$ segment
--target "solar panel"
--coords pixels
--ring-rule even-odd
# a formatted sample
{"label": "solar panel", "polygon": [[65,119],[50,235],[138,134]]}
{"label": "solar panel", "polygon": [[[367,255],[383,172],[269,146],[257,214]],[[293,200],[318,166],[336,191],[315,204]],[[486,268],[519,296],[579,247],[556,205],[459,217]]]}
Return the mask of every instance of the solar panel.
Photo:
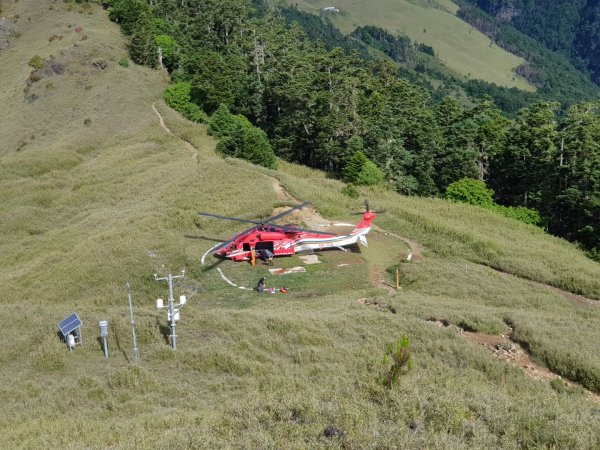
{"label": "solar panel", "polygon": [[80,319],[76,313],[72,313],[72,314],[63,320],[58,325],[60,329],[64,336],[66,336],[73,331],[82,325],[82,323]]}

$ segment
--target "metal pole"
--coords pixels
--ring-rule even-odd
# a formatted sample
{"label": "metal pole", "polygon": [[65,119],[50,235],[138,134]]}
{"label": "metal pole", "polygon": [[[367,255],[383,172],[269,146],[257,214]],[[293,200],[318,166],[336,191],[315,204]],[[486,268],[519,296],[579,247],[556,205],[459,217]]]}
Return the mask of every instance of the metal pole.
{"label": "metal pole", "polygon": [[181,275],[174,276],[170,273],[167,277],[159,278],[155,273],[155,280],[160,281],[168,281],[169,296],[167,309],[170,315],[171,335],[172,348],[175,350],[177,349],[176,344],[176,320],[175,315],[176,311],[174,307],[173,284],[173,279],[182,278],[185,276],[185,269],[183,269]]}
{"label": "metal pole", "polygon": [[129,283],[127,281],[128,294],[128,298],[130,314],[130,321],[132,328],[133,341],[134,363],[135,366],[138,367],[138,352],[136,336],[135,325],[133,313],[133,309],[131,292]]}
{"label": "metal pole", "polygon": [[173,278],[172,274],[168,274],[169,302],[169,311],[171,319],[171,330],[172,332],[171,336],[172,342],[172,346],[173,350],[176,350],[176,330],[175,313],[174,308],[173,285]]}

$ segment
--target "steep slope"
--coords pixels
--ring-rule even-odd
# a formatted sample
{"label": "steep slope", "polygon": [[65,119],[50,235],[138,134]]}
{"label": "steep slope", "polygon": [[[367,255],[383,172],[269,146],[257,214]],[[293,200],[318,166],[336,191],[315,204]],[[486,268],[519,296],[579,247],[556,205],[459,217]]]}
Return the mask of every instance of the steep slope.
{"label": "steep slope", "polygon": [[[1,421],[5,447],[213,448],[218,447],[539,447],[598,448],[597,407],[581,388],[535,380],[466,339],[458,327],[491,334],[508,334],[529,348],[536,362],[599,392],[597,344],[600,339],[600,308],[594,303],[575,303],[527,278],[600,299],[600,268],[570,244],[486,211],[431,199],[405,198],[389,192],[362,190],[376,207],[388,209],[376,219],[383,231],[370,235],[371,247],[361,252],[326,252],[304,273],[270,277],[270,284],[290,286],[290,294],[269,296],[231,287],[216,270],[246,287],[267,273],[265,268],[211,260],[203,267],[198,259],[220,239],[227,238],[240,228],[193,216],[198,209],[248,218],[264,217],[286,202],[273,187],[273,178],[293,197],[313,202],[321,216],[352,222],[361,202],[340,194],[341,184],[322,173],[282,162],[278,172],[216,155],[204,128],[182,119],[159,100],[164,83],[159,72],[117,64],[125,52],[120,34],[95,5],[79,14],[77,5],[20,0],[2,14],[17,15],[21,33],[0,56],[13,58],[10,65],[1,64],[2,104],[10,113],[0,118],[3,139],[21,147],[3,146],[0,156],[0,323],[0,361],[4,375],[0,383]],[[167,287],[154,281],[153,274],[175,273],[186,266],[186,279],[175,290],[190,295],[178,327],[178,352],[169,349],[165,313],[154,308],[155,298],[165,296]],[[391,390],[376,382],[385,346],[405,333],[412,343],[414,366]],[[69,353],[57,335],[57,322],[75,310],[84,320],[84,346]],[[52,52],[67,70],[35,82],[27,94],[21,90],[31,69],[25,65],[35,53],[47,59]],[[88,30],[86,39],[74,38],[48,50],[48,33],[59,22]],[[133,369],[126,281],[132,286],[141,368]],[[395,235],[424,244],[423,260],[399,264],[406,247]],[[106,361],[96,340],[98,320],[108,320],[110,358]],[[25,125],[39,110],[47,114],[33,139]],[[399,265],[402,290],[390,294],[380,283],[393,284],[394,265]],[[299,258],[277,259],[278,266],[298,265]],[[344,432],[328,438],[322,431],[330,425]],[[440,319],[454,326],[439,329],[426,319]],[[161,127],[153,103],[172,135]],[[103,59],[105,69],[88,65]],[[23,95],[38,95],[30,104]]]}
{"label": "steep slope", "polygon": [[525,2],[521,0],[505,0],[499,1],[481,0],[471,1],[491,15],[513,26],[522,32],[545,44],[548,48],[558,51],[568,56],[580,67],[588,70],[594,82],[600,84],[600,78],[598,68],[598,43],[600,39],[600,35],[597,23],[600,13],[600,3],[596,0]]}
{"label": "steep slope", "polygon": [[[457,5],[449,0],[428,2],[403,0],[399,1],[379,0],[375,2],[345,0],[335,3],[341,13],[329,15],[333,23],[348,35],[358,26],[374,25],[395,33],[405,34],[415,41],[426,44],[434,48],[436,56],[448,67],[469,79],[479,79],[505,87],[514,87],[533,92],[536,88],[516,73],[515,69],[524,62],[522,58],[515,56],[496,46],[484,35],[456,17]],[[297,2],[290,1],[285,3],[297,5],[300,9],[319,15],[319,10],[331,4],[325,0],[305,0]]]}

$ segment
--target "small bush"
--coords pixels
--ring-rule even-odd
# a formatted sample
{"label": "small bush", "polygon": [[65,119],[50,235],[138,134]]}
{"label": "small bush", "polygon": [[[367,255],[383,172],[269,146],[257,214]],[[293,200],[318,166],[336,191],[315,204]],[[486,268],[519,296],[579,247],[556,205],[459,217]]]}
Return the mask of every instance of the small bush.
{"label": "small bush", "polygon": [[43,68],[45,66],[45,62],[39,55],[35,55],[28,61],[28,65],[36,70]]}
{"label": "small bush", "polygon": [[600,262],[600,249],[594,247],[589,251],[586,254],[587,257],[595,261]]}
{"label": "small bush", "polygon": [[490,208],[494,205],[493,198],[494,192],[492,189],[488,189],[483,181],[469,178],[464,178],[462,179],[450,184],[446,189],[445,195],[447,199],[452,201]]}
{"label": "small bush", "polygon": [[396,341],[396,343],[387,343],[386,350],[381,365],[381,369],[378,375],[378,381],[383,385],[390,388],[399,382],[400,377],[412,368],[411,349],[409,339],[405,336],[404,336]]}
{"label": "small bush", "polygon": [[507,217],[515,219],[525,223],[537,226],[541,226],[543,222],[541,217],[538,211],[534,209],[523,207],[507,207],[499,205],[494,205],[491,209]]}
{"label": "small bush", "polygon": [[468,178],[464,178],[449,185],[446,189],[446,198],[451,201],[469,204],[489,209],[506,217],[512,218],[531,225],[541,226],[543,222],[538,210],[524,207],[507,207],[496,204],[493,200],[494,190],[488,189],[483,181]]}
{"label": "small bush", "polygon": [[235,127],[230,134],[223,137],[217,145],[217,151],[226,155],[244,159],[253,163],[269,168],[276,168],[277,162],[276,158],[265,132],[261,129],[250,124],[245,117],[231,115],[235,122]]}
{"label": "small bush", "polygon": [[86,118],[85,120],[84,118],[83,124],[86,126],[90,126],[92,122],[92,119],[90,118]]}
{"label": "small bush", "polygon": [[341,193],[351,198],[355,199],[359,197],[360,195],[357,189],[352,185],[346,185],[341,189]]}
{"label": "small bush", "polygon": [[118,63],[120,66],[125,68],[129,67],[129,63],[128,58],[124,57],[125,58],[120,59]]}
{"label": "small bush", "polygon": [[370,161],[366,161],[359,173],[355,182],[358,185],[369,186],[373,186],[377,185],[382,184],[385,178],[384,174],[374,163]]}
{"label": "small bush", "polygon": [[173,83],[166,89],[163,95],[165,102],[172,108],[181,113],[186,118],[195,122],[204,123],[208,122],[208,117],[200,108],[200,107],[191,101],[191,83],[187,82]]}
{"label": "small bush", "polygon": [[380,184],[384,181],[384,173],[372,162],[368,159],[362,151],[358,150],[354,154],[350,159],[345,167],[344,166],[342,177],[344,181],[361,185],[370,186]]}

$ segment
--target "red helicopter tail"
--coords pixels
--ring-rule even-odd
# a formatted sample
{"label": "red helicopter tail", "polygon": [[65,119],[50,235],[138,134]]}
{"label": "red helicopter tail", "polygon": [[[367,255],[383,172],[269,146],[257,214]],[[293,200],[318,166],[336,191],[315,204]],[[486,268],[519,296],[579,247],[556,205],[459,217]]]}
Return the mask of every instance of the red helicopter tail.
{"label": "red helicopter tail", "polygon": [[375,213],[371,211],[368,211],[363,214],[363,219],[355,228],[352,232],[352,234],[354,234],[366,228],[370,228],[371,227],[371,223],[374,219],[376,217],[376,213]]}

